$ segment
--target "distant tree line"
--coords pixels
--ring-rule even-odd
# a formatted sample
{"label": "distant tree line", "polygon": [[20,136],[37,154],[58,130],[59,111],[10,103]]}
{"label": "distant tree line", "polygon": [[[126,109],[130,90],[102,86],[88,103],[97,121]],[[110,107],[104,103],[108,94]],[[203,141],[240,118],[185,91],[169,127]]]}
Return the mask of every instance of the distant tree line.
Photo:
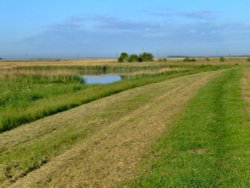
{"label": "distant tree line", "polygon": [[[154,61],[154,57],[152,53],[145,52],[141,54],[137,55],[138,54],[129,54],[125,52],[121,53],[118,59],[118,62],[122,63],[125,62],[150,62]],[[185,57],[183,60],[183,62],[195,62],[198,61],[194,58],[189,57]],[[159,58],[155,60],[159,62],[166,62],[168,61],[167,58]],[[222,56],[218,58],[219,62],[226,62],[226,58]],[[209,57],[205,57],[205,61],[209,62],[210,61]],[[250,57],[247,57],[246,61],[249,62],[250,62]],[[182,56],[178,56],[178,58],[184,57]],[[1,61],[1,57],[0,59]]]}
{"label": "distant tree line", "polygon": [[124,52],[122,54],[121,52],[119,59],[118,57],[118,62],[122,63],[125,62],[149,62],[154,61],[154,57],[152,53],[145,52],[139,55],[135,54],[133,54],[129,55],[128,53]]}

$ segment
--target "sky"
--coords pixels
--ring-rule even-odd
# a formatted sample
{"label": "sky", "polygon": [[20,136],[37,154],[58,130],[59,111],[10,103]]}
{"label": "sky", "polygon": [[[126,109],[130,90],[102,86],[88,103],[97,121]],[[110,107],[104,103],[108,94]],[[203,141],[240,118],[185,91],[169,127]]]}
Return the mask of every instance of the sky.
{"label": "sky", "polygon": [[117,57],[123,51],[130,53],[141,53],[145,51],[153,53],[156,57],[165,57],[171,55],[200,56],[227,55],[245,55],[250,54],[250,0],[244,0],[170,0],[99,0],[0,0],[0,57],[7,59],[52,58],[104,58]]}

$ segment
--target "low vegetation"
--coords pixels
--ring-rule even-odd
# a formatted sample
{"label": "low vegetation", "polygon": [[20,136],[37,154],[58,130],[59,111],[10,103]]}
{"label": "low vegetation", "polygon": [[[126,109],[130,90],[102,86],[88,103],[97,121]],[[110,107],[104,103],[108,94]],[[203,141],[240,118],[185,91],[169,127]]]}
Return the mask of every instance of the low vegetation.
{"label": "low vegetation", "polygon": [[[35,120],[41,117],[63,110],[63,107],[59,105],[56,98],[62,95],[66,96],[84,89],[84,86],[81,82],[80,78],[75,76],[59,75],[54,76],[42,75],[8,75],[1,76],[0,81],[0,114],[1,112],[0,121],[0,132],[2,132],[13,128],[18,125]],[[53,106],[57,106],[57,109],[51,107]]]}
{"label": "low vegetation", "polygon": [[225,57],[220,57],[219,60],[221,62],[225,62]]}
{"label": "low vegetation", "polygon": [[188,58],[184,58],[183,62],[196,62],[196,59],[194,58],[190,58],[186,57]]}
{"label": "low vegetation", "polygon": [[167,58],[162,58],[158,59],[158,62],[167,62],[168,61]]}

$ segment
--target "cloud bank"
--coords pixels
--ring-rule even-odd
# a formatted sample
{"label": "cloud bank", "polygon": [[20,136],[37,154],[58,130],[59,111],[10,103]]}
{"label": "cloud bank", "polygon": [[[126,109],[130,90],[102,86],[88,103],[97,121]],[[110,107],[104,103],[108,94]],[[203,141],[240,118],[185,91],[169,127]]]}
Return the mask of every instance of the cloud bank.
{"label": "cloud bank", "polygon": [[[71,17],[60,23],[56,23],[45,26],[43,31],[33,36],[27,37],[14,44],[15,48],[23,49],[31,53],[52,56],[64,56],[74,57],[78,56],[85,57],[116,57],[121,51],[135,52],[139,52],[143,49],[154,53],[160,51],[161,56],[176,54],[207,55],[213,55],[217,49],[221,49],[221,53],[228,53],[233,49],[233,45],[241,45],[242,48],[246,47],[249,42],[250,28],[250,23],[241,22],[233,23],[224,22],[216,20],[216,13],[209,11],[188,12],[174,13],[170,11],[164,12],[156,12],[150,13],[151,17],[146,20],[134,20],[121,18],[108,15],[84,15]],[[234,51],[241,50],[241,53],[248,53],[240,49]]]}

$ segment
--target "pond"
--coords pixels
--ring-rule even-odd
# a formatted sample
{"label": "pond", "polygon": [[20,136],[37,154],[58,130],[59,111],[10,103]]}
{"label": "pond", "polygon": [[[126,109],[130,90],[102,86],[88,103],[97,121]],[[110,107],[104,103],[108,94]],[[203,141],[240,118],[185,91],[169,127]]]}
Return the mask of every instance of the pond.
{"label": "pond", "polygon": [[107,84],[117,82],[122,80],[122,79],[121,75],[101,75],[95,76],[91,75],[87,76],[88,75],[82,77],[82,78],[85,84]]}

